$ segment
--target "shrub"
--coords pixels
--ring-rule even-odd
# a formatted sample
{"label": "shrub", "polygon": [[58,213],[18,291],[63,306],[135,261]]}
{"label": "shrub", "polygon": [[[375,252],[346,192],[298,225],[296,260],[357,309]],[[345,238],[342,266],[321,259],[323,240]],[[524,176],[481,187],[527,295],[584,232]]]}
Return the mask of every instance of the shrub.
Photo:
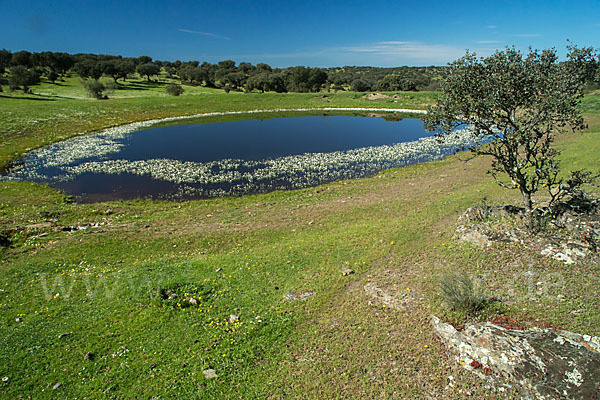
{"label": "shrub", "polygon": [[173,84],[173,83],[166,86],[166,93],[173,96],[178,96],[184,93],[184,90],[182,86],[177,84]]}
{"label": "shrub", "polygon": [[103,93],[106,89],[106,87],[100,82],[96,80],[88,80],[84,81],[83,85],[88,93],[89,96],[98,99],[105,99],[108,97],[103,94]]}
{"label": "shrub", "polygon": [[472,280],[466,273],[456,273],[443,276],[440,280],[439,284],[441,300],[454,311],[462,312],[468,315],[473,315],[480,311],[485,307],[486,303],[485,297],[481,294]]}

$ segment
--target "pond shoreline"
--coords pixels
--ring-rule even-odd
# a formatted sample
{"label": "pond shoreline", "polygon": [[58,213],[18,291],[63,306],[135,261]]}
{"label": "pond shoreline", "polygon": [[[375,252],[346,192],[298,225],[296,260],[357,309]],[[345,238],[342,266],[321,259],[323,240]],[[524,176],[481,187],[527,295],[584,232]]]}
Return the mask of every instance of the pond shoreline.
{"label": "pond shoreline", "polygon": [[[109,158],[109,154],[118,153],[125,145],[124,138],[139,129],[149,128],[160,122],[198,118],[197,115],[257,114],[260,111],[201,113],[191,117],[171,117],[111,127],[100,133],[74,138],[29,153],[10,174],[1,178],[2,180],[27,180],[27,181],[47,182],[75,196],[88,196],[87,190],[76,189],[85,181],[74,182],[79,176],[86,176],[87,179],[100,179],[102,175],[119,176],[117,186],[132,189],[132,182],[139,182],[143,187],[134,190],[141,191],[126,195],[161,197],[165,195],[172,200],[177,198],[213,198],[213,197],[237,196],[274,190],[299,189],[345,179],[367,177],[385,169],[403,167],[411,164],[437,160],[475,144],[476,140],[469,128],[457,130],[456,134],[443,142],[431,135],[390,144],[366,145],[335,151],[305,151],[297,154],[260,157],[255,160],[229,156],[217,160],[206,161],[181,159],[178,156],[151,155],[149,158]],[[146,193],[146,186],[156,186],[143,179],[149,178],[168,193]],[[327,108],[318,111],[346,111],[348,108]],[[390,109],[374,108],[360,110],[384,112]],[[289,110],[272,110],[271,113],[284,112]],[[296,111],[307,112],[308,108],[296,109]],[[162,188],[162,186],[176,185],[175,188]]]}
{"label": "pond shoreline", "polygon": [[338,107],[329,107],[325,108],[300,108],[278,109],[260,109],[240,111],[233,111],[211,112],[180,116],[160,118],[124,124],[110,127],[98,132],[89,132],[83,133],[80,135],[97,134],[106,134],[104,135],[129,133],[140,129],[149,127],[160,123],[199,118],[219,116],[253,114],[287,112],[303,112],[326,111],[352,111],[375,112],[390,112],[412,114],[427,114],[426,110],[408,109],[382,108],[358,108],[348,107],[344,108]]}

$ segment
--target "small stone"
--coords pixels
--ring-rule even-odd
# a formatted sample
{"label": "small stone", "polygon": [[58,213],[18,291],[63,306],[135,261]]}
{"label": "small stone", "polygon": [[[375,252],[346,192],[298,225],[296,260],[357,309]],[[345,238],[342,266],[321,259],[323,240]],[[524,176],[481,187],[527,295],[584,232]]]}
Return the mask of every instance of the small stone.
{"label": "small stone", "polygon": [[286,298],[288,300],[292,301],[296,299],[296,297],[292,292],[288,292],[284,294],[284,298]]}
{"label": "small stone", "polygon": [[310,290],[305,291],[301,292],[300,292],[297,296],[299,299],[304,300],[314,295],[314,291]]}
{"label": "small stone", "polygon": [[307,291],[297,292],[299,293],[288,292],[284,294],[284,298],[291,301],[299,299],[304,300],[314,295],[314,291],[310,290],[305,290]]}
{"label": "small stone", "polygon": [[20,318],[16,318],[15,320],[16,322],[20,322],[23,320]]}
{"label": "small stone", "polygon": [[231,314],[229,318],[229,322],[232,323],[239,320],[239,316],[232,314]]}
{"label": "small stone", "polygon": [[354,270],[348,268],[340,270],[340,273],[344,276],[345,276],[349,275],[354,274]]}
{"label": "small stone", "polygon": [[218,377],[214,369],[207,369],[203,371],[203,374],[206,379],[213,379]]}
{"label": "small stone", "polygon": [[53,390],[57,390],[58,389],[63,385],[59,382],[57,383],[53,386]]}

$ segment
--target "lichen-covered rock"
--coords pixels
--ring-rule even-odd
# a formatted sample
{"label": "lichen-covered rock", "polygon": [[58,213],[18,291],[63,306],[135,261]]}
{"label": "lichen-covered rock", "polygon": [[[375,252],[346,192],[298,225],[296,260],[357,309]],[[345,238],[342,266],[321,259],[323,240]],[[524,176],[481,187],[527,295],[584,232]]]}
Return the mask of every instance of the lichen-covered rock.
{"label": "lichen-covered rock", "polygon": [[457,331],[452,325],[441,322],[438,318],[432,316],[432,324],[438,335],[456,355],[457,361],[467,369],[488,380],[494,380],[493,376],[508,378],[519,385],[537,399],[600,399],[600,338],[587,335],[580,335],[572,332],[535,328],[524,330],[507,329],[489,322],[471,324],[461,331]]}
{"label": "lichen-covered rock", "polygon": [[458,219],[458,225],[455,231],[456,239],[484,247],[489,247],[495,243],[517,243],[540,254],[568,264],[581,263],[596,263],[600,261],[600,205],[595,202],[585,212],[577,213],[573,211],[564,212],[551,220],[543,230],[533,234],[523,226],[524,209],[512,206],[480,207],[468,208]]}

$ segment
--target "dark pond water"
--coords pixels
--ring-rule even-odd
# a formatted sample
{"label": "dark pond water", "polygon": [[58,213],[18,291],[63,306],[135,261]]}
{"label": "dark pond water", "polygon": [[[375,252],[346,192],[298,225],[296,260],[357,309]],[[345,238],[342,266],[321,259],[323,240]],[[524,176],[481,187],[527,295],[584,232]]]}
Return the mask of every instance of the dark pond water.
{"label": "dark pond water", "polygon": [[442,158],[469,144],[467,138],[440,145],[424,129],[420,119],[390,121],[374,117],[324,116],[294,117],[165,126],[131,132],[112,132],[77,138],[30,153],[5,179],[18,179],[47,182],[84,202],[145,197],[182,199],[237,195],[283,189],[303,188],[341,179],[355,178],[371,175],[383,169]]}
{"label": "dark pond water", "polygon": [[387,121],[382,118],[338,116],[308,116],[202,124],[180,125],[148,129],[132,133],[126,140],[126,147],[108,158],[113,159],[142,160],[156,158],[164,158],[197,162],[207,162],[225,159],[237,159],[249,161],[257,161],[307,153],[324,153],[413,141],[428,135],[424,130],[422,121],[418,119],[405,119],[398,121]]}

